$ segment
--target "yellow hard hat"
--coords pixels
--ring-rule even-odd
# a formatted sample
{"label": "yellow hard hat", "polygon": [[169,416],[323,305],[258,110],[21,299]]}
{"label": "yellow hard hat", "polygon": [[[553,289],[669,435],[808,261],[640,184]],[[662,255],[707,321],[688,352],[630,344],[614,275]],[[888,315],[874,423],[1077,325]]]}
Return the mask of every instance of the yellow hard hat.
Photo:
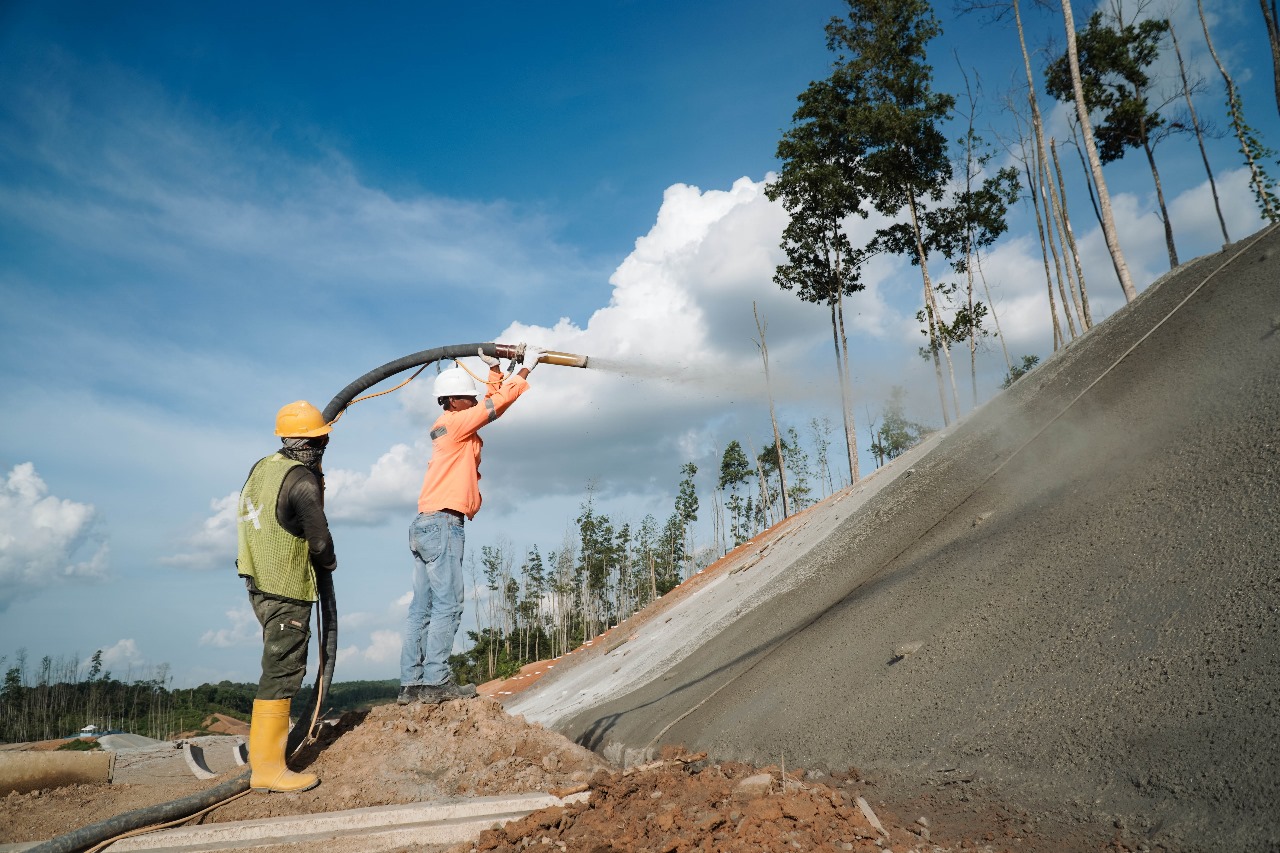
{"label": "yellow hard hat", "polygon": [[325,422],[321,412],[308,402],[299,400],[282,407],[277,413],[275,435],[282,437],[316,437],[328,434],[332,429],[331,425]]}

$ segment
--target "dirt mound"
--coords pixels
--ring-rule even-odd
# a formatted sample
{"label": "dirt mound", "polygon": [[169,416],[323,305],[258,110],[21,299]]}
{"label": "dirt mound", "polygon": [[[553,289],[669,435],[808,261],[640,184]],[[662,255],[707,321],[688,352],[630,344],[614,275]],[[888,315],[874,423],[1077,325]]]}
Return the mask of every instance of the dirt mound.
{"label": "dirt mound", "polygon": [[484,831],[475,843],[456,846],[449,853],[511,853],[528,848],[603,853],[629,851],[780,851],[810,850],[878,852],[883,850],[944,851],[1013,851],[1122,850],[1131,849],[1097,836],[1038,833],[1021,815],[970,800],[963,819],[945,815],[934,829],[934,820],[911,808],[919,804],[869,804],[875,784],[854,776],[816,777],[799,770],[784,772],[776,766],[762,769],[739,763],[707,764],[701,754],[656,762],[630,770],[595,776],[589,801],[542,810],[501,828]]}
{"label": "dirt mound", "polygon": [[607,769],[604,759],[554,733],[506,713],[498,702],[482,698],[431,705],[387,705],[343,715],[338,725],[327,729],[317,747],[306,750],[291,766],[318,774],[323,782],[316,789],[287,797],[248,796],[222,807],[211,816],[212,821],[228,821],[477,796],[561,790],[585,784],[594,772]]}
{"label": "dirt mound", "polygon": [[[498,830],[485,831],[472,849],[479,851],[517,851],[532,843],[603,853],[613,851],[712,849],[720,851],[813,850],[817,849],[878,850],[877,839],[890,836],[887,829],[882,834],[844,794],[821,785],[810,786],[791,776],[781,777],[743,765],[714,765],[692,774],[668,767],[628,775],[616,774],[597,780],[589,802],[543,810]],[[909,835],[892,839],[890,843],[908,845],[918,840]]]}
{"label": "dirt mound", "polygon": [[173,736],[173,740],[178,740],[197,737],[206,734],[236,735],[248,738],[249,723],[224,714],[215,713],[209,716],[203,721],[199,730],[186,731]]}
{"label": "dirt mound", "polygon": [[[609,767],[600,757],[539,726],[506,714],[498,703],[484,698],[433,705],[383,706],[344,715],[338,725],[326,728],[319,744],[304,751],[290,766],[318,773],[323,783],[310,791],[287,796],[249,794],[220,807],[203,819],[208,823],[336,811],[363,807],[456,799],[460,797],[563,790],[584,785],[593,774]],[[0,798],[0,843],[45,839],[138,808],[168,801],[225,782],[230,773],[216,779],[179,785],[80,785]]]}
{"label": "dirt mound", "polygon": [[249,730],[249,723],[223,714],[213,714],[203,722],[203,728],[208,732],[214,734],[239,735],[247,737]]}

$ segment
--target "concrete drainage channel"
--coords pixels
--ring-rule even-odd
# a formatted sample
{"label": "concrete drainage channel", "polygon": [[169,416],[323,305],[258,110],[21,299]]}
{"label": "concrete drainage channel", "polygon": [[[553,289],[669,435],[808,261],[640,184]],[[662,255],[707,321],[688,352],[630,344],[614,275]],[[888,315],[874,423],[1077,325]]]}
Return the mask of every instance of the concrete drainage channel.
{"label": "concrete drainage channel", "polygon": [[110,847],[109,851],[202,851],[225,850],[294,843],[336,842],[344,838],[359,838],[361,851],[385,850],[410,844],[453,844],[475,838],[484,830],[522,817],[537,810],[585,799],[590,795],[585,792],[562,799],[550,794],[537,793],[504,797],[486,797],[442,804],[424,803],[359,809],[325,814],[267,819],[163,831],[121,840]]}
{"label": "concrete drainage channel", "polygon": [[[536,810],[586,800],[590,792],[581,792],[561,798],[547,793],[473,798],[449,803],[424,803],[366,808],[319,814],[253,820],[165,830],[124,838],[105,847],[105,852],[146,851],[188,853],[259,848],[290,844],[323,842],[329,851],[348,849],[369,853],[415,845],[449,845],[474,839],[484,830],[518,819]],[[36,846],[39,842],[0,845],[0,853],[20,853]],[[358,840],[358,846],[344,848],[343,840]]]}

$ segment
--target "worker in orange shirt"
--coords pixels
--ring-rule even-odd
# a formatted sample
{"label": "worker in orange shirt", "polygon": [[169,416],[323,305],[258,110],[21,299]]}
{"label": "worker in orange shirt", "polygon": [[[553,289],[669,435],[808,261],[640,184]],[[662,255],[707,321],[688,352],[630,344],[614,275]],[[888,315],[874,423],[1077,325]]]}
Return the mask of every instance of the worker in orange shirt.
{"label": "worker in orange shirt", "polygon": [[481,505],[479,464],[483,442],[477,431],[500,416],[529,387],[527,378],[542,356],[542,349],[525,345],[521,369],[505,382],[496,358],[479,353],[490,368],[484,400],[478,400],[477,387],[469,374],[459,366],[438,374],[433,391],[444,411],[431,429],[432,455],[418,500],[418,514],[411,525],[409,546],[414,557],[413,594],[407,617],[401,657],[401,688],[397,701],[403,705],[415,702],[433,703],[476,696],[475,685],[457,685],[448,664],[464,605],[463,561],[465,540],[464,523],[475,516]]}

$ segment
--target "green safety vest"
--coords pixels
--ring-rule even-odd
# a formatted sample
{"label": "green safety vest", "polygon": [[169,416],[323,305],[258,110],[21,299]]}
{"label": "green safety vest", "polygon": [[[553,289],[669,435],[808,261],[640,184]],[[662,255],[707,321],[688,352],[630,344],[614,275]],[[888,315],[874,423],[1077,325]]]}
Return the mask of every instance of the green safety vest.
{"label": "green safety vest", "polygon": [[316,601],[318,597],[315,575],[306,539],[292,534],[281,526],[277,520],[276,507],[281,486],[286,475],[292,468],[301,464],[277,453],[263,459],[254,466],[239,496],[237,507],[238,553],[237,564],[239,575],[252,578],[257,589],[265,593],[302,601]]}

